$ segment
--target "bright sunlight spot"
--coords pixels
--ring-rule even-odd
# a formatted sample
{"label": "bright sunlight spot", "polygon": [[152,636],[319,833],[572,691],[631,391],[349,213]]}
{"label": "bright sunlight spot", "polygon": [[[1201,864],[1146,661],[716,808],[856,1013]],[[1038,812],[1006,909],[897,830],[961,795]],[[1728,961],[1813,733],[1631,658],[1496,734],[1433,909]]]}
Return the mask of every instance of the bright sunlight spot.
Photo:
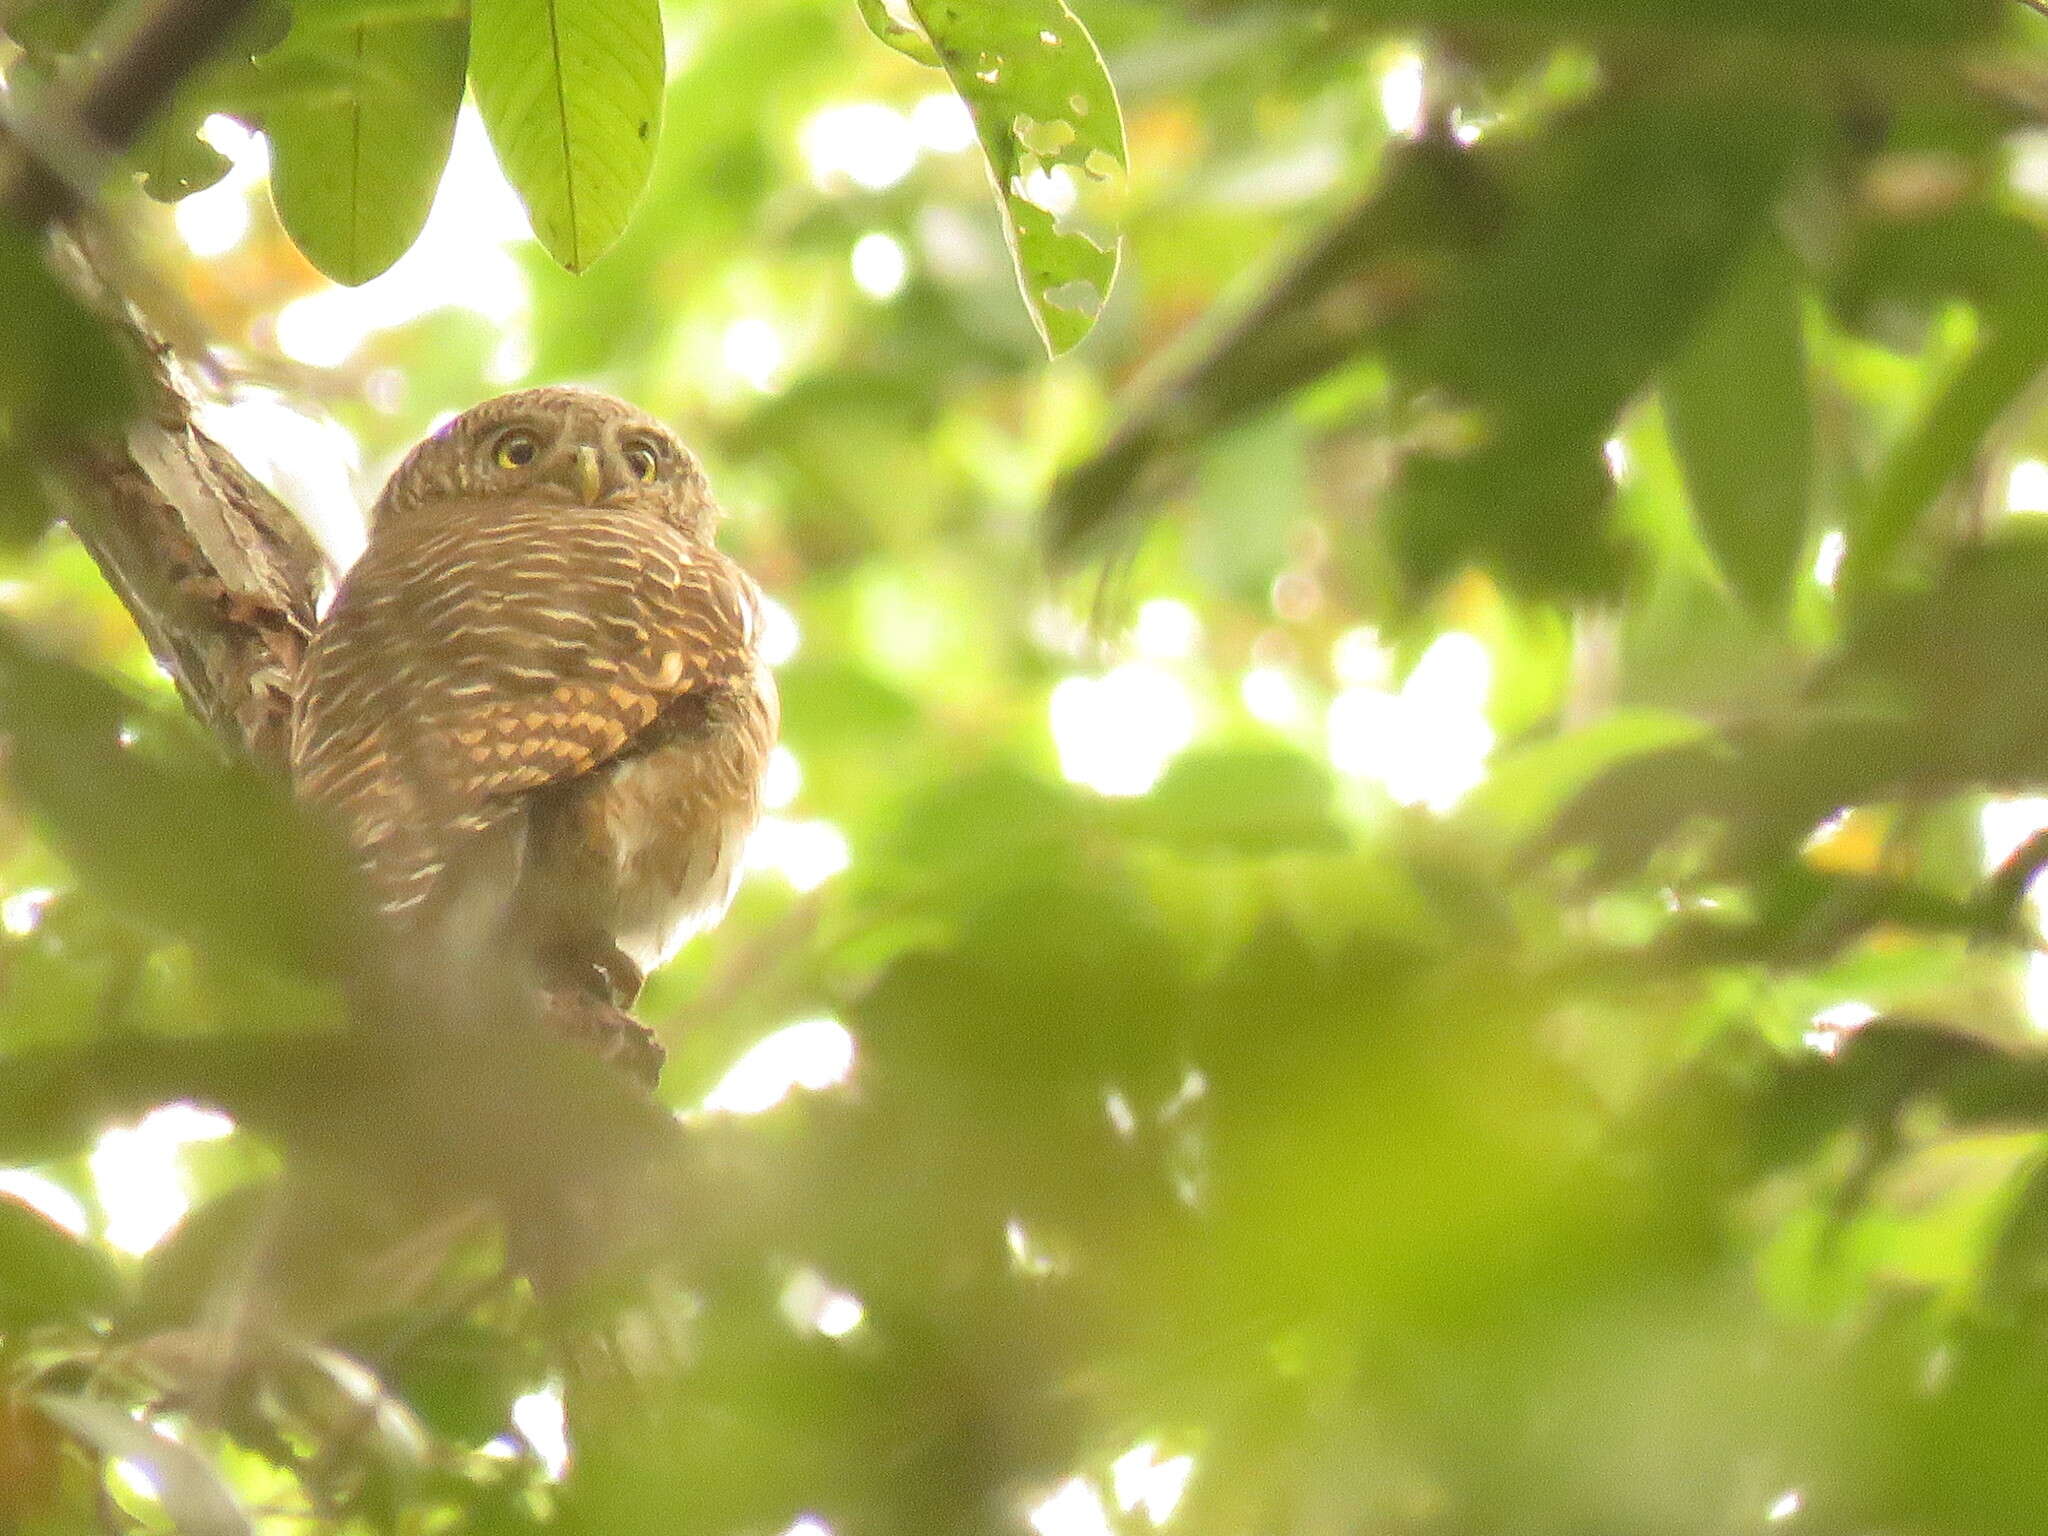
{"label": "bright sunlight spot", "polygon": [[793,1327],[803,1331],[812,1331],[832,1339],[842,1338],[858,1327],[865,1318],[864,1308],[856,1296],[834,1286],[815,1270],[806,1267],[796,1271],[785,1285],[779,1299],[780,1310]]}
{"label": "bright sunlight spot", "polygon": [[2008,136],[2007,144],[2010,155],[2009,177],[2012,187],[2024,196],[2037,203],[2048,201],[2048,134],[2038,129],[2026,129]]}
{"label": "bright sunlight spot", "polygon": [[2027,955],[2022,985],[2023,1000],[2029,1024],[2036,1032],[2048,1033],[2048,953],[2036,951]]}
{"label": "bright sunlight spot", "polygon": [[787,349],[780,333],[771,321],[759,316],[743,316],[733,321],[726,329],[722,343],[722,359],[726,370],[759,392],[770,393],[777,387],[779,376],[787,361]]}
{"label": "bright sunlight spot", "polygon": [[[2048,830],[2048,796],[1988,798],[1979,811],[1979,830],[1983,867],[1987,876],[2013,858],[2034,835]],[[2029,1023],[2037,1031],[2048,1033],[2048,954],[2036,951],[2027,954],[2022,982],[2022,995]],[[2048,901],[2044,901],[2044,876],[2037,875],[2030,883],[2025,897],[2032,921],[2038,925],[2048,918]]]}
{"label": "bright sunlight spot", "polygon": [[1341,773],[1381,785],[1395,802],[1445,813],[1483,780],[1495,737],[1484,713],[1492,676],[1491,660],[1481,641],[1461,631],[1448,631],[1432,643],[1397,693],[1361,684],[1345,688],[1330,705],[1326,723],[1330,760]]}
{"label": "bright sunlight spot", "polygon": [[904,287],[908,277],[908,257],[902,244],[890,234],[873,230],[860,238],[852,248],[850,259],[853,281],[863,292],[878,300],[887,300],[896,296]]}
{"label": "bright sunlight spot", "polygon": [[854,1039],[836,1019],[821,1017],[794,1022],[756,1042],[729,1070],[700,1105],[703,1112],[742,1115],[758,1114],[776,1106],[798,1087],[817,1092],[844,1082],[851,1073],[855,1054]]}
{"label": "bright sunlight spot", "polygon": [[1288,670],[1276,666],[1260,666],[1247,670],[1240,682],[1240,698],[1247,712],[1264,724],[1278,728],[1296,727],[1308,717],[1309,703],[1301,684]]}
{"label": "bright sunlight spot", "polygon": [[26,937],[39,927],[46,909],[56,893],[48,887],[33,887],[21,890],[0,901],[0,930],[13,937]]}
{"label": "bright sunlight spot", "polygon": [[771,751],[763,777],[762,802],[765,808],[772,811],[785,809],[793,803],[801,788],[802,780],[801,768],[794,754],[785,746],[777,745]]}
{"label": "bright sunlight spot", "polygon": [[1006,1222],[1004,1230],[1005,1246],[1013,1267],[1018,1273],[1035,1278],[1043,1278],[1057,1273],[1061,1267],[1056,1257],[1034,1241],[1028,1229],[1020,1219],[1013,1217]]}
{"label": "bright sunlight spot", "polygon": [[783,1536],[834,1536],[834,1529],[830,1524],[816,1516],[806,1515],[797,1520],[783,1532]]}
{"label": "bright sunlight spot", "polygon": [[1424,65],[1419,55],[1403,52],[1380,77],[1380,106],[1390,133],[1412,137],[1421,128],[1424,90]]}
{"label": "bright sunlight spot", "polygon": [[765,815],[748,838],[744,863],[748,869],[776,873],[798,892],[810,892],[850,866],[850,846],[843,832],[832,822],[820,819],[800,820]]}
{"label": "bright sunlight spot", "polygon": [[1846,551],[1846,535],[1840,530],[1829,530],[1823,536],[1818,547],[1813,572],[1815,579],[1822,587],[1832,590],[1836,583]]}
{"label": "bright sunlight spot", "polygon": [[558,1482],[565,1474],[569,1460],[564,1404],[559,1387],[552,1384],[515,1399],[510,1414],[514,1426],[539,1458],[549,1480]]}
{"label": "bright sunlight spot", "polygon": [[1994,872],[2015,854],[2034,834],[2048,829],[2048,796],[1989,798],[1979,810],[1979,831],[1983,871],[1987,874]]}
{"label": "bright sunlight spot", "polygon": [[27,1169],[0,1169],[0,1197],[12,1197],[74,1236],[85,1237],[89,1223],[86,1208],[76,1195],[45,1176]]}
{"label": "bright sunlight spot", "polygon": [[1069,167],[1062,164],[1035,168],[1011,180],[1011,190],[1014,195],[1049,214],[1056,220],[1063,219],[1074,210],[1079,200],[1079,188]]}
{"label": "bright sunlight spot", "polygon": [[1113,1492],[1118,1509],[1127,1514],[1140,1508],[1155,1527],[1166,1523],[1181,1500],[1194,1467],[1193,1457],[1184,1454],[1162,1461],[1157,1460],[1157,1445],[1145,1441],[1116,1459],[1111,1466]]}
{"label": "bright sunlight spot", "polygon": [[772,597],[764,595],[761,606],[762,628],[758,648],[762,659],[771,667],[780,667],[794,657],[800,645],[800,630],[793,613],[784,605]]}
{"label": "bright sunlight spot", "polygon": [[970,111],[964,102],[952,91],[926,95],[917,102],[910,115],[911,127],[920,143],[927,149],[941,153],[957,153],[972,147],[976,141],[976,130]]}
{"label": "bright sunlight spot", "polygon": [[1139,654],[1154,660],[1185,660],[1193,655],[1201,639],[1201,623],[1193,608],[1175,599],[1155,598],[1142,604],[1137,613],[1133,639]]}
{"label": "bright sunlight spot", "polygon": [[268,177],[268,142],[232,118],[217,114],[208,117],[200,128],[198,136],[232,163],[228,173],[212,187],[186,197],[176,204],[173,215],[178,234],[193,255],[206,258],[223,255],[241,243],[252,225],[248,194]]}
{"label": "bright sunlight spot", "polygon": [[1392,675],[1393,659],[1391,651],[1382,643],[1378,630],[1370,626],[1361,626],[1347,631],[1338,637],[1331,650],[1331,671],[1339,684],[1346,687],[1381,688]]}
{"label": "bright sunlight spot", "polygon": [[1030,1510],[1029,1522],[1040,1536],[1114,1536],[1100,1493],[1089,1480],[1075,1476],[1059,1486],[1057,1490]]}
{"label": "bright sunlight spot", "polygon": [[820,109],[799,128],[799,145],[815,185],[827,190],[842,178],[870,191],[883,190],[901,181],[914,167],[920,148],[909,117],[881,102],[862,102]]}
{"label": "bright sunlight spot", "polygon": [[2038,459],[2024,459],[2014,464],[2009,474],[2006,501],[2009,512],[2030,514],[2048,513],[2048,463]]}
{"label": "bright sunlight spot", "polygon": [[111,1474],[130,1494],[153,1503],[161,1501],[161,1490],[156,1479],[145,1464],[129,1458],[117,1458],[110,1465]]}
{"label": "bright sunlight spot", "polygon": [[1193,741],[1197,727],[1196,702],[1186,683],[1151,662],[1130,662],[1099,678],[1072,676],[1060,681],[1050,697],[1050,724],[1063,776],[1109,797],[1140,795],[1152,788],[1172,760]]}
{"label": "bright sunlight spot", "polygon": [[190,1144],[224,1138],[234,1130],[233,1122],[220,1113],[181,1102],[158,1107],[131,1128],[115,1127],[103,1133],[90,1156],[89,1165],[105,1220],[104,1240],[112,1247],[135,1256],[149,1251],[182,1219],[190,1205],[190,1192],[180,1154]]}
{"label": "bright sunlight spot", "polygon": [[1817,1053],[1826,1056],[1835,1055],[1847,1037],[1878,1016],[1878,1010],[1866,1002],[1851,1000],[1830,1006],[1815,1013],[1802,1037],[1802,1043]]}
{"label": "bright sunlight spot", "polygon": [[1766,1520],[1775,1523],[1784,1521],[1799,1513],[1803,1506],[1803,1499],[1799,1490],[1788,1490],[1774,1501],[1769,1507],[1766,1513]]}
{"label": "bright sunlight spot", "polygon": [[204,400],[195,407],[195,420],[303,516],[316,540],[344,571],[361,553],[366,531],[352,476],[360,458],[357,440],[340,422],[292,407],[284,396],[267,389],[245,386],[227,400]]}

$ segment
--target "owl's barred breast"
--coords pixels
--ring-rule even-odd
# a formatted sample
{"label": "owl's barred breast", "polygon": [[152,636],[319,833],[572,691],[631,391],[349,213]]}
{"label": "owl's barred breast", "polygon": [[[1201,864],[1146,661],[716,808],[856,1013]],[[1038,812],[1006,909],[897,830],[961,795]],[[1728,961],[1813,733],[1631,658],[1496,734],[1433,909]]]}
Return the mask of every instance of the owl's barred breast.
{"label": "owl's barred breast", "polygon": [[484,891],[505,935],[543,958],[615,946],[644,970],[668,958],[684,937],[720,916],[734,892],[744,840],[758,818],[761,776],[777,730],[774,684],[758,661],[759,593],[728,557],[651,511],[636,507],[452,503],[372,544],[345,582],[306,657],[294,726],[294,773],[301,795],[337,818],[386,910],[416,920],[456,897]]}

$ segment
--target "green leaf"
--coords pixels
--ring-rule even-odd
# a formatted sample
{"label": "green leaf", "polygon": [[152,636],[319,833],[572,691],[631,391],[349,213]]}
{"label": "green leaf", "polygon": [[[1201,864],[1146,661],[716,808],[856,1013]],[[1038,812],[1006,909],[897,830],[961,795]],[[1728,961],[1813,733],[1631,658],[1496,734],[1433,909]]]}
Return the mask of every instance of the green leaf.
{"label": "green leaf", "polygon": [[408,1348],[393,1369],[393,1387],[435,1433],[465,1444],[484,1444],[504,1428],[514,1399],[531,1384],[537,1371],[531,1347],[513,1333],[470,1320],[453,1318],[426,1331]]}
{"label": "green leaf", "polygon": [[[1183,1020],[1185,982],[1157,914],[1117,887],[1053,877],[1034,883],[1028,874],[1003,885],[963,923],[956,944],[900,955],[852,1008],[852,1022],[878,1070],[971,1097],[1000,1082],[1012,1107],[1034,1102],[1049,1110],[1048,1093],[1070,1102],[1073,1085],[1146,1079],[1160,1075],[1172,1053],[1174,1030]],[[1084,1110],[1092,1123],[1100,1111],[1091,1101]]]}
{"label": "green leaf", "polygon": [[467,7],[458,0],[308,0],[299,7],[299,13],[329,29],[346,29],[361,25],[380,26],[402,21],[417,22],[438,19],[457,19],[467,14]]}
{"label": "green leaf", "polygon": [[161,1241],[143,1256],[136,1268],[123,1325],[143,1333],[191,1325],[204,1316],[207,1305],[233,1284],[232,1272],[278,1236],[280,1195],[273,1183],[261,1180],[237,1186],[189,1210]]}
{"label": "green leaf", "polygon": [[309,59],[341,69],[343,83],[335,96],[294,96],[276,105],[265,119],[272,146],[271,194],[287,234],[314,265],[338,283],[359,285],[389,268],[413,244],[426,220],[449,153],[463,89],[468,32],[460,19],[404,20],[337,27],[321,24],[316,14],[264,63],[271,70]]}
{"label": "green leaf", "polygon": [[155,201],[173,203],[216,184],[231,170],[232,161],[196,134],[196,122],[179,114],[168,114],[147,128],[130,153],[129,162],[142,174],[144,192]]}
{"label": "green leaf", "polygon": [[32,1209],[9,1196],[0,1195],[0,1330],[14,1330],[61,1319],[103,1313],[119,1295],[120,1284],[105,1256]]}
{"label": "green leaf", "polygon": [[1497,236],[1450,259],[1442,297],[1418,306],[1389,336],[1390,369],[1416,405],[1416,448],[1403,463],[1391,496],[1395,553],[1416,590],[1429,590],[1469,563],[1485,563],[1532,596],[1611,591],[1621,575],[1623,549],[1612,525],[1612,480],[1601,453],[1619,415],[1679,349],[1757,238],[1811,120],[1793,101],[1762,112],[1734,91],[1683,95],[1668,81],[1668,93],[1613,92],[1562,117],[1542,142],[1474,152],[1494,172],[1505,218]]}
{"label": "green leaf", "polygon": [[944,67],[941,58],[913,19],[905,20],[892,13],[888,7],[887,0],[858,0],[858,8],[863,20],[878,39],[897,51],[919,63],[931,67]]}
{"label": "green leaf", "polygon": [[1458,818],[1484,830],[1488,846],[1517,847],[1539,834],[1558,811],[1597,777],[1634,758],[1688,746],[1699,741],[1708,731],[1703,722],[1672,712],[1625,708],[1579,729],[1511,751],[1495,764],[1488,778],[1459,806]]}
{"label": "green leaf", "polygon": [[1863,0],[1537,0],[1354,0],[1345,13],[1372,24],[1406,23],[1431,27],[1494,26],[1576,32],[1591,27],[1650,29],[1676,37],[1731,32],[1748,37],[1846,37],[1865,43],[1880,39],[1917,42],[1957,41],[1991,31],[1999,12],[1994,0],[1895,0],[1875,6]]}
{"label": "green leaf", "polygon": [[[1431,590],[1471,563],[1486,564],[1523,592],[1546,596],[1611,592],[1620,580],[1624,550],[1612,521],[1613,482],[1601,454],[1619,416],[1668,363],[1760,233],[1786,175],[1815,129],[1800,86],[1768,75],[1709,91],[1675,82],[1604,92],[1558,114],[1541,137],[1487,137],[1469,150],[1430,137],[1400,144],[1384,158],[1377,188],[1341,211],[1272,272],[1248,304],[1224,306],[1147,372],[1148,385],[1096,454],[1063,473],[1048,499],[1049,539],[1056,554],[1074,553],[1134,502],[1173,485],[1201,434],[1254,412],[1363,355],[1378,354],[1392,380],[1404,429],[1400,466],[1384,505],[1393,559],[1416,591]],[[1753,98],[1775,89],[1768,112]]]}
{"label": "green leaf", "polygon": [[55,513],[38,480],[29,453],[11,434],[0,428],[0,552],[15,553],[31,547],[54,521]]}
{"label": "green leaf", "polygon": [[231,169],[231,160],[198,135],[203,122],[215,113],[224,114],[253,127],[261,127],[286,73],[265,68],[257,58],[275,53],[291,32],[293,8],[283,0],[252,0],[214,52],[212,60],[185,77],[170,100],[144,129],[124,156],[129,167],[141,175],[145,193],[158,202],[174,203],[219,183]]}
{"label": "green leaf", "polygon": [[220,764],[197,743],[185,721],[164,718],[87,671],[41,655],[8,627],[0,626],[0,732],[8,777],[51,841],[108,900],[161,931],[186,937],[221,954],[269,962],[287,973],[323,977],[335,974],[356,939],[345,864],[340,853],[311,836],[281,792],[249,768]]}
{"label": "green leaf", "polygon": [[1930,317],[1962,301],[1977,312],[1975,343],[1938,374],[1932,389],[1914,394],[1928,402],[1895,439],[1869,490],[1847,508],[1848,547],[1837,590],[1851,604],[1859,603],[1887,581],[1927,512],[1979,453],[1982,438],[2048,361],[2048,325],[2038,300],[2048,279],[2048,243],[2031,220],[1974,202],[1940,217],[1878,222],[1862,232],[1832,274],[1829,301],[1849,324],[1881,336],[1897,329],[1900,318]]}
{"label": "green leaf", "polygon": [[2048,746],[2040,725],[2048,715],[2048,532],[2025,520],[1995,539],[1958,549],[1929,586],[1875,597],[1856,612],[1840,656],[1824,675],[1826,698],[1898,721],[1919,772],[2003,782],[2037,782],[2048,769]]}
{"label": "green leaf", "polygon": [[23,3],[0,6],[0,25],[30,56],[44,59],[81,50],[112,7],[108,0],[27,0]]}
{"label": "green leaf", "polygon": [[14,441],[30,451],[45,434],[110,425],[123,417],[133,403],[133,373],[129,357],[103,323],[68,294],[43,263],[37,241],[14,225],[0,222],[0,294],[5,294],[7,325],[0,332],[0,424],[9,427]]}
{"label": "green leaf", "polygon": [[1663,394],[1668,428],[1702,538],[1742,604],[1769,622],[1783,622],[1807,541],[1813,462],[1812,431],[1801,313],[1800,270],[1790,251],[1773,234],[1758,244],[1734,276],[1724,300],[1709,315],[1663,379]]}
{"label": "green leaf", "polygon": [[908,0],[950,79],[972,113],[1004,216],[1005,231],[1028,310],[1051,356],[1068,351],[1088,334],[1102,311],[1117,272],[1123,197],[1128,167],[1121,114],[1112,84],[1093,39],[1061,0]]}
{"label": "green leaf", "polygon": [[1333,817],[1333,783],[1326,765],[1297,751],[1282,747],[1197,749],[1178,757],[1148,796],[1129,804],[1124,821],[1138,835],[1149,835],[1191,853],[1256,857],[1303,849],[1324,850],[1342,847],[1346,838]]}
{"label": "green leaf", "polygon": [[1311,478],[1308,459],[1310,435],[1291,410],[1274,410],[1202,441],[1196,463],[1196,492],[1189,530],[1189,567],[1213,590],[1246,601],[1260,601],[1290,558],[1289,543],[1309,513]]}
{"label": "green leaf", "polygon": [[1974,458],[1986,433],[2048,364],[2048,316],[2036,306],[2016,307],[1990,319],[1990,333],[1956,371],[1925,414],[1885,464],[1869,505],[1852,527],[1840,581],[1840,592],[1851,601],[1860,599],[1884,581],[1926,511]]}
{"label": "green leaf", "polygon": [[607,251],[624,230],[651,171],[661,112],[664,65],[662,26],[657,0],[479,0],[472,14],[470,75],[477,103],[506,175],[524,202],[540,242],[569,271],[582,271]]}

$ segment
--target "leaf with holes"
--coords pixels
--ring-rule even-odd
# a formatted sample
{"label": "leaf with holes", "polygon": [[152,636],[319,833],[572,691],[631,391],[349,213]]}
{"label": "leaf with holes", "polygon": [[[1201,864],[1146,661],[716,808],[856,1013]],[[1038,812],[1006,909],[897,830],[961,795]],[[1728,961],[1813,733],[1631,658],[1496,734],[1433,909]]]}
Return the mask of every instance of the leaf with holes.
{"label": "leaf with holes", "polygon": [[338,79],[333,89],[290,96],[269,111],[265,121],[272,145],[272,196],[281,221],[295,244],[321,272],[341,284],[358,285],[386,270],[408,250],[423,228],[449,154],[463,87],[467,29],[460,19],[401,20],[334,26],[310,9],[282,48],[263,63],[275,72],[307,65],[332,67]]}
{"label": "leaf with holes", "polygon": [[160,118],[146,130],[129,153],[129,162],[142,173],[144,192],[154,200],[171,204],[219,183],[232,167],[228,158],[196,134],[196,122],[171,113]]}
{"label": "leaf with holes", "polygon": [[479,109],[506,175],[523,200],[538,238],[555,260],[570,271],[583,271],[618,240],[642,194],[652,165],[662,103],[664,48],[658,0],[479,0],[472,10],[470,76]]}
{"label": "leaf with holes", "polygon": [[1081,341],[1098,320],[1116,274],[1128,160],[1116,94],[1093,39],[1061,0],[909,0],[911,10],[973,116],[1004,216],[1005,231],[1028,310],[1049,352],[1057,357]]}

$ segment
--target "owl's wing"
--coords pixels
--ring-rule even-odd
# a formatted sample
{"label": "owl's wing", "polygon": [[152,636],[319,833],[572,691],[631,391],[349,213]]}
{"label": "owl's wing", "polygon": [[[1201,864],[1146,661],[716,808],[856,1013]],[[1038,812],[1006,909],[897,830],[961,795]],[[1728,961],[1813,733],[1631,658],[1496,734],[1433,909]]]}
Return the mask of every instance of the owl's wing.
{"label": "owl's wing", "polygon": [[294,735],[295,774],[302,796],[338,816],[387,911],[402,914],[427,900],[448,871],[518,812],[527,794],[583,775],[702,719],[711,697],[752,677],[759,595],[737,566],[653,517],[553,506],[466,520],[456,508],[421,536],[369,552],[350,574],[307,656]]}

